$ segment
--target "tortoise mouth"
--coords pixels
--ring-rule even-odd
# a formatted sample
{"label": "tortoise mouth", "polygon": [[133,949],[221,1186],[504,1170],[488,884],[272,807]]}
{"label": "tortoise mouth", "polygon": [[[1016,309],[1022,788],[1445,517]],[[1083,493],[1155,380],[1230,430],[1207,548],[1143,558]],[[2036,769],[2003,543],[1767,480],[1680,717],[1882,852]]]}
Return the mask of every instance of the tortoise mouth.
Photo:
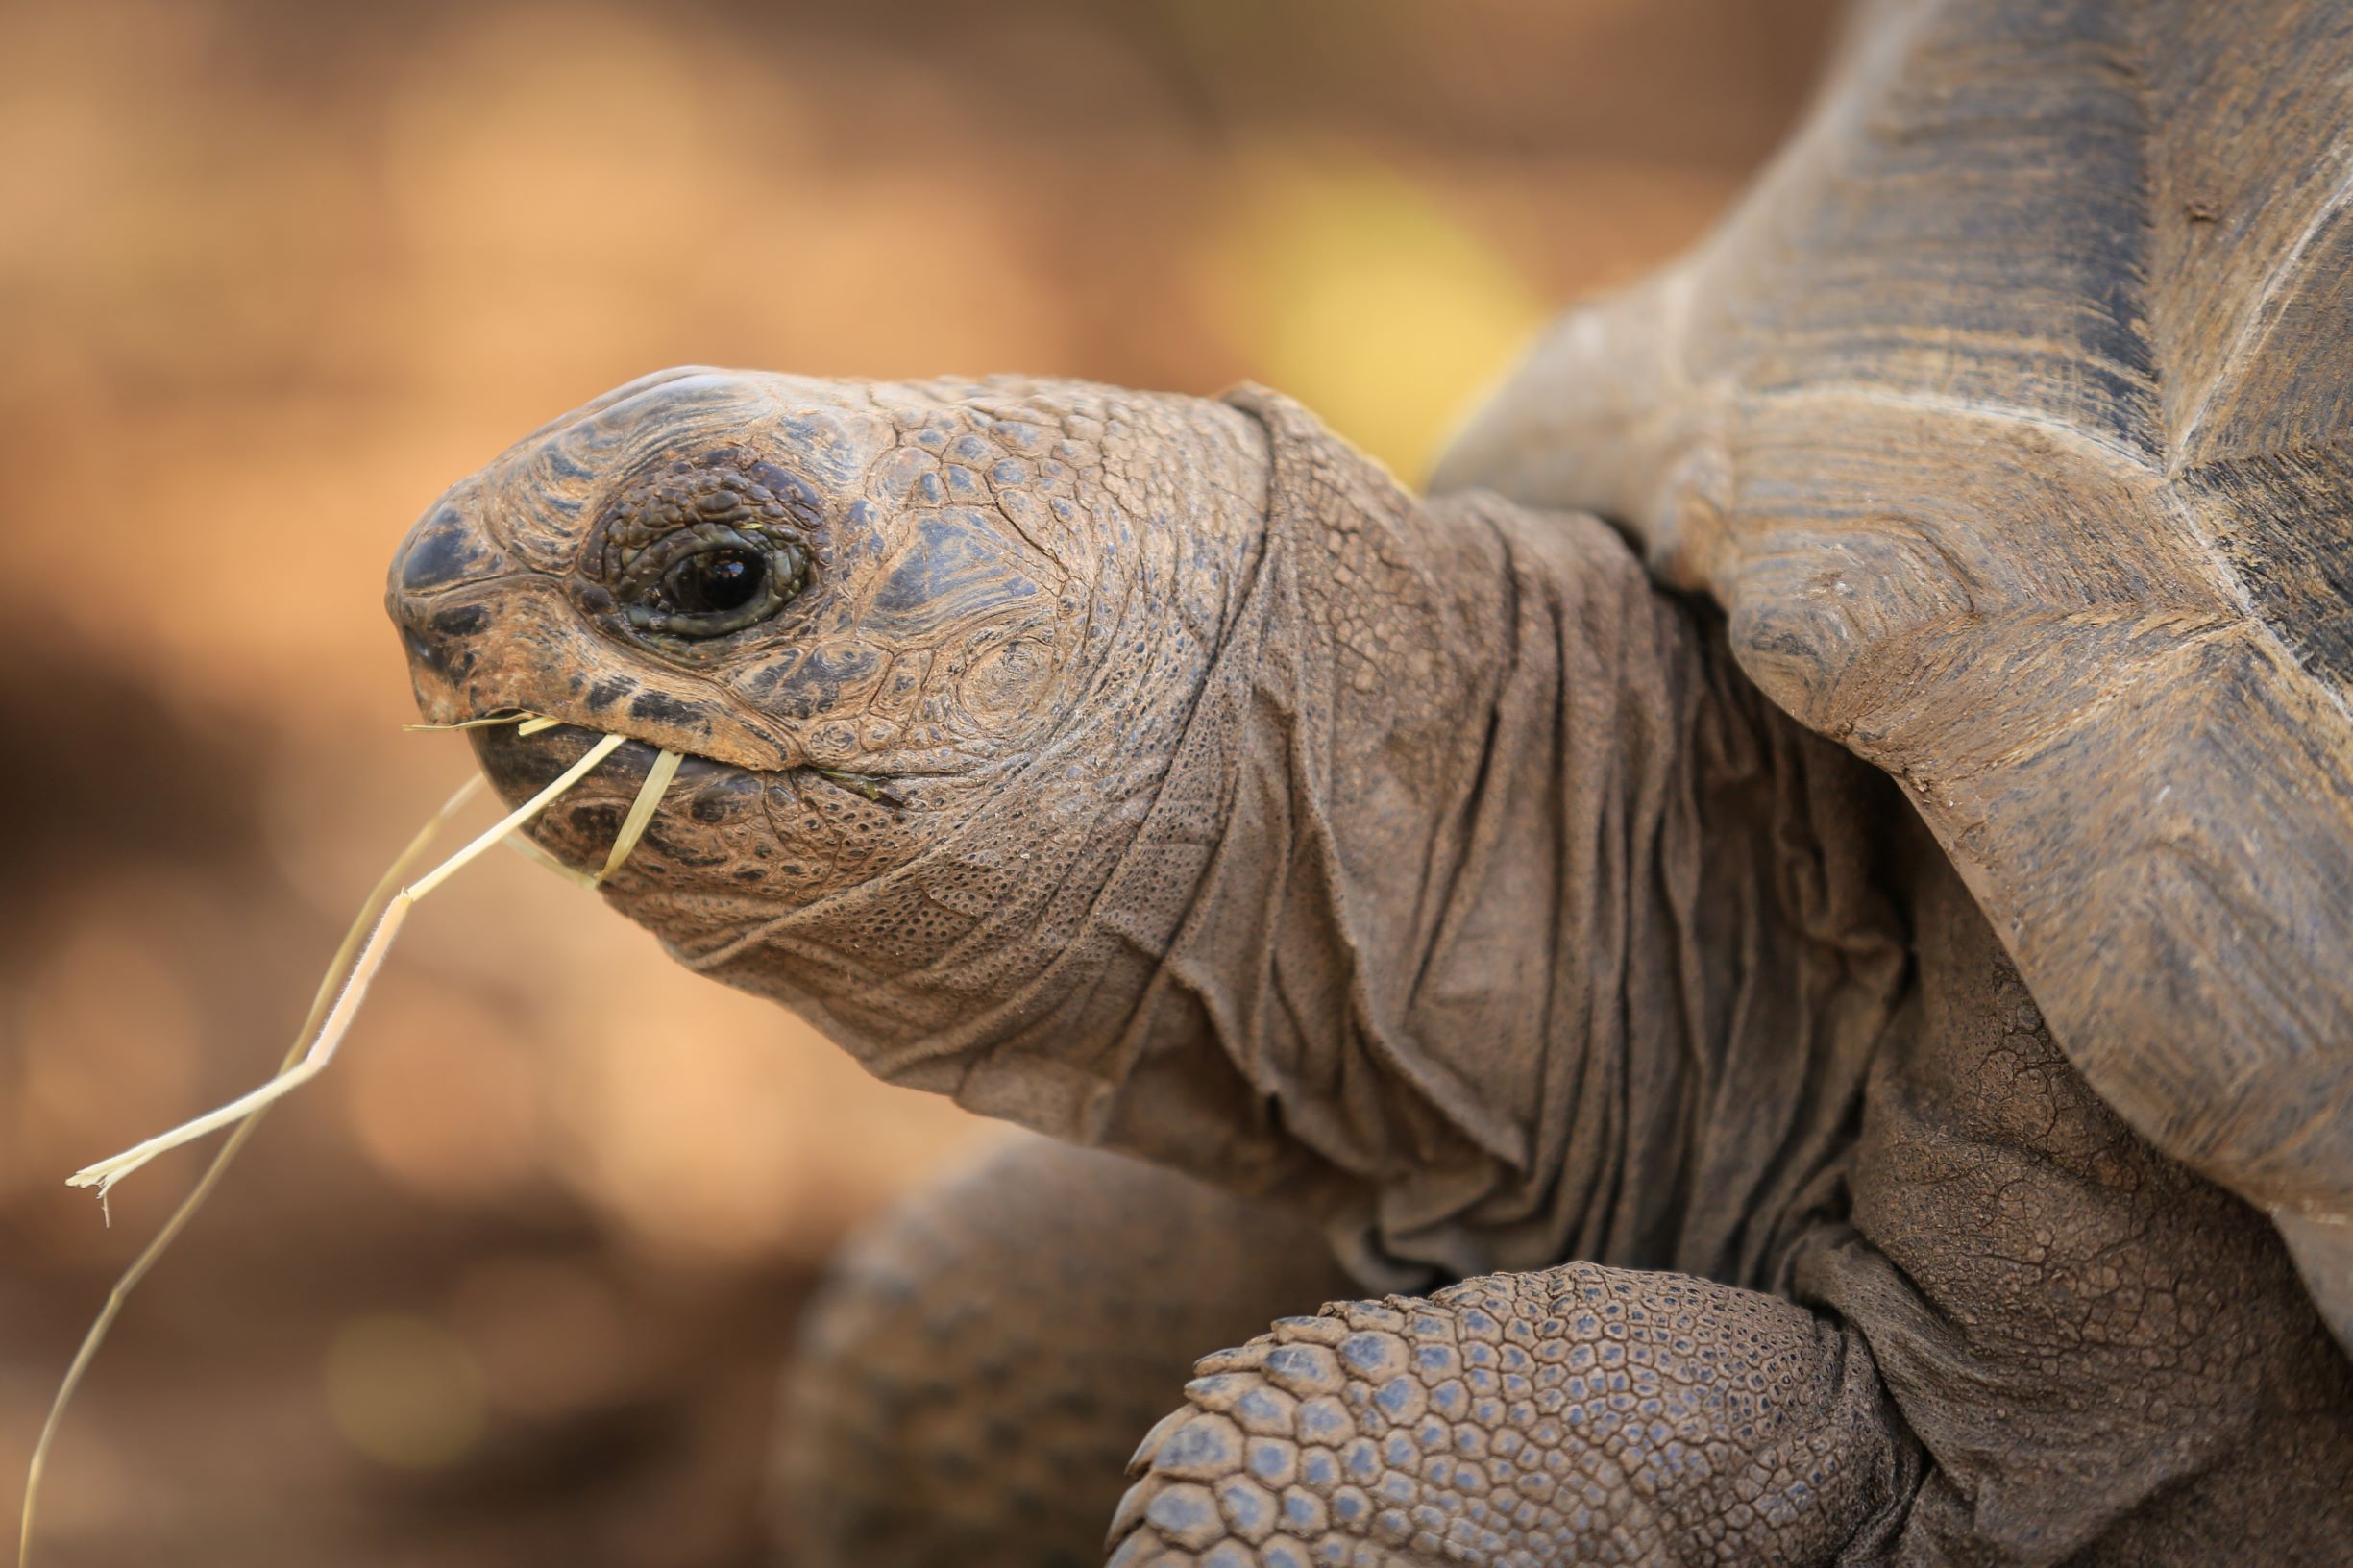
{"label": "tortoise mouth", "polygon": [[[526,736],[513,724],[496,724],[465,731],[488,783],[509,806],[518,805],[540,792],[575,764],[609,732],[563,722]],[[682,750],[681,760],[671,788],[689,792],[732,779],[813,781],[895,809],[908,804],[893,775],[859,773],[806,765],[772,770],[755,769]],[[614,797],[625,802],[642,788],[665,747],[625,734],[621,744],[567,796],[569,799]]]}
{"label": "tortoise mouth", "polygon": [[[532,796],[577,762],[606,732],[568,723],[559,723],[527,737],[518,735],[516,725],[501,724],[466,731],[478,764],[494,790],[512,807]],[[601,795],[616,788],[629,794],[642,787],[662,748],[648,741],[627,737],[574,792],[594,791]],[[678,777],[701,780],[754,771],[691,753],[684,753]]]}

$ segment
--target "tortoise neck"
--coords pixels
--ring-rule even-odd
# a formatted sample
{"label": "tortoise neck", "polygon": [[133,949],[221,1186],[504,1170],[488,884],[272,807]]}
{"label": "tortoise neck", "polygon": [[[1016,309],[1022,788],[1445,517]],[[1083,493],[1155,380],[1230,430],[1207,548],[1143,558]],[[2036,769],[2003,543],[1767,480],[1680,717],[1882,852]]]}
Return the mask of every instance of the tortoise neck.
{"label": "tortoise neck", "polygon": [[1895,1004],[1905,964],[1888,906],[1868,885],[1872,855],[1847,838],[1870,814],[1839,792],[1868,786],[1856,765],[1782,719],[1733,670],[1709,626],[1654,588],[1625,544],[1590,516],[1527,513],[1484,495],[1420,503],[1287,401],[1253,392],[1236,399],[1268,426],[1271,460],[1267,539],[1243,614],[1229,631],[1191,721],[1223,826],[1123,1028],[1117,1077],[1083,1136],[1237,1187],[1286,1193],[1322,1211],[1344,1259],[1370,1285],[1582,1258],[1742,1278],[1767,1267],[1776,1218],[1802,1206],[1843,1143],[1863,1067]]}

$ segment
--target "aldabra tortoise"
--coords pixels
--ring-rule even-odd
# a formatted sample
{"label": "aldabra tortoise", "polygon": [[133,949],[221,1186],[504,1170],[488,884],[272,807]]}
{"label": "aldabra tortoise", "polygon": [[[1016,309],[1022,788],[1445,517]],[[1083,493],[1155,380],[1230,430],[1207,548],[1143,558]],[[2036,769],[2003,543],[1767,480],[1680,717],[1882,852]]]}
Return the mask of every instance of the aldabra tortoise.
{"label": "aldabra tortoise", "polygon": [[1571,315],[1461,439],[1424,502],[1271,392],[1201,400],[1041,380],[869,384],[685,369],[636,381],[533,434],[428,511],[395,562],[390,599],[429,718],[535,710],[565,727],[475,732],[484,768],[509,796],[534,790],[604,730],[633,741],[533,830],[572,863],[597,864],[658,747],[691,756],[609,897],[691,967],[800,1010],[880,1075],[1181,1176],[1034,1147],[999,1157],[870,1241],[829,1307],[787,1421],[786,1530],[804,1561],[1073,1561],[1132,1409],[1185,1355],[1329,1290],[1322,1251],[1373,1291],[1211,1356],[1143,1443],[1110,1531],[1115,1564],[2046,1561],[2345,1561],[2353,1532],[2353,644],[2340,616],[2353,524],[2353,15],[2331,0],[1890,0],[1860,16],[1818,113],[1752,197],[1697,255],[1634,293]]}

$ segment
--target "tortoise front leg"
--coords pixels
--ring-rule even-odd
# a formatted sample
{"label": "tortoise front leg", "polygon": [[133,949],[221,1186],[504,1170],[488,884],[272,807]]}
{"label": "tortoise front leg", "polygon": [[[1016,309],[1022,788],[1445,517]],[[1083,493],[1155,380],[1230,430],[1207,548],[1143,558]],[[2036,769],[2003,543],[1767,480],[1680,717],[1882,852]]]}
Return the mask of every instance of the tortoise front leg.
{"label": "tortoise front leg", "polygon": [[1478,1277],[1421,1299],[1337,1303],[1200,1362],[1186,1404],[1148,1434],[1130,1468],[1142,1471],[1112,1526],[1112,1568],[1287,1568],[1458,1563],[1533,1568],[1556,1564],[1824,1563],[1869,1559],[1885,1544],[1920,1479],[1920,1452],[1886,1399],[1870,1352],[1855,1331],[1781,1299],[1688,1276],[1571,1263],[1544,1271]]}
{"label": "tortoise front leg", "polygon": [[1246,1334],[1276,1312],[1303,1310],[1348,1285],[1306,1218],[1212,1190],[1178,1174],[1118,1157],[1026,1138],[915,1194],[871,1225],[849,1246],[813,1314],[784,1406],[773,1504],[778,1560],[792,1568],[1070,1568],[1096,1557],[1134,1439],[1178,1392],[1197,1347]]}

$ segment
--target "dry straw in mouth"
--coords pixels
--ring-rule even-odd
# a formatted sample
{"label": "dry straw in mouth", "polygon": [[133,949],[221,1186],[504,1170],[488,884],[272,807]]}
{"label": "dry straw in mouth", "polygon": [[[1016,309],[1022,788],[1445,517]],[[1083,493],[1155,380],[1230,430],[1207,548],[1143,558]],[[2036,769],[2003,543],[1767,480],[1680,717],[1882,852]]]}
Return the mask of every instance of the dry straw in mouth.
{"label": "dry straw in mouth", "polygon": [[[119,1278],[70,1363],[31,1456],[20,1529],[19,1568],[29,1568],[36,1505],[45,1463],[64,1410],[129,1294],[203,1205],[271,1103],[317,1076],[331,1062],[412,906],[490,847],[505,841],[581,886],[595,888],[622,865],[640,841],[683,759],[679,752],[662,748],[641,786],[601,870],[593,875],[576,871],[516,831],[581,781],[626,739],[608,733],[553,781],[413,883],[404,880],[434,838],[481,785],[479,774],[470,779],[427,821],[372,890],[338,949],[278,1075],[237,1099],[73,1174],[69,1185],[97,1188],[102,1205],[113,1186],[157,1156],[224,1127],[234,1127],[192,1189]],[[467,729],[512,723],[519,736],[533,736],[561,723],[552,717],[517,713],[450,724],[406,726],[418,730]]]}

